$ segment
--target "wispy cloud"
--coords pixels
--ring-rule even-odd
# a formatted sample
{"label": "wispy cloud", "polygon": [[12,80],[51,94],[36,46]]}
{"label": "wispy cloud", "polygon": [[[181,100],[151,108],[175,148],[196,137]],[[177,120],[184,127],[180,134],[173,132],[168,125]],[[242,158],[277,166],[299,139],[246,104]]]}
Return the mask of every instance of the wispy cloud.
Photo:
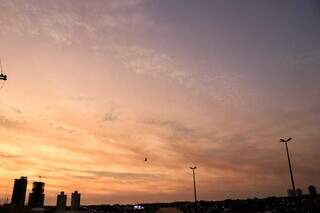
{"label": "wispy cloud", "polygon": [[33,36],[31,37],[47,36],[56,42],[68,45],[76,43],[80,45],[82,36],[88,39],[96,39],[95,35],[104,31],[114,34],[113,30],[125,30],[129,24],[140,24],[147,20],[135,10],[146,1],[137,0],[129,1],[107,1],[109,2],[94,1],[89,3],[84,1],[49,1],[44,2],[38,1],[27,2],[15,1],[3,1],[0,2],[4,11],[0,16],[1,23],[5,26],[1,33],[7,33],[11,32],[23,36]]}
{"label": "wispy cloud", "polygon": [[108,177],[113,178],[119,180],[123,179],[128,180],[152,180],[159,179],[163,180],[166,175],[162,174],[150,174],[146,173],[122,172],[102,171],[94,171],[88,170],[83,172],[91,175],[95,177]]}
{"label": "wispy cloud", "polygon": [[181,69],[174,58],[168,55],[149,48],[145,48],[138,46],[118,46],[114,49],[121,63],[128,69],[138,74],[147,74],[151,76],[159,76],[157,75],[164,76],[174,79],[182,83],[186,77],[186,72]]}
{"label": "wispy cloud", "polygon": [[119,115],[116,111],[115,107],[113,107],[105,114],[104,119],[104,121],[116,121],[119,117]]}
{"label": "wispy cloud", "polygon": [[309,64],[318,64],[318,63],[320,59],[320,50],[318,49],[308,49],[310,50],[300,51],[298,53],[288,56],[284,59],[284,63],[293,67],[294,68],[298,68],[298,69]]}
{"label": "wispy cloud", "polygon": [[19,121],[10,119],[5,116],[1,115],[0,116],[0,126],[8,128],[14,128],[20,126],[20,122]]}
{"label": "wispy cloud", "polygon": [[0,153],[0,157],[3,158],[11,159],[12,158],[16,158],[20,156],[6,153],[1,152],[3,153]]}

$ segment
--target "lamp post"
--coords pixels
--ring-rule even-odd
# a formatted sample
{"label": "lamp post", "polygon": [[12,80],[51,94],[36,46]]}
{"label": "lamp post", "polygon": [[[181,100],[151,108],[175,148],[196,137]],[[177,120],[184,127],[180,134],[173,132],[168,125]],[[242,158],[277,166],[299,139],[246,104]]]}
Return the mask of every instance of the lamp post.
{"label": "lamp post", "polygon": [[192,169],[193,175],[193,181],[194,195],[194,200],[196,206],[197,198],[196,190],[195,175],[195,169],[197,169],[197,168],[195,165],[194,167],[190,167],[191,171]]}
{"label": "lamp post", "polygon": [[290,174],[292,187],[294,194],[294,196],[296,196],[296,192],[294,180],[293,175],[291,164],[290,157],[288,149],[288,147],[287,143],[292,140],[292,138],[284,139],[281,138],[280,141],[281,142],[285,144],[286,151],[287,155],[288,162]]}

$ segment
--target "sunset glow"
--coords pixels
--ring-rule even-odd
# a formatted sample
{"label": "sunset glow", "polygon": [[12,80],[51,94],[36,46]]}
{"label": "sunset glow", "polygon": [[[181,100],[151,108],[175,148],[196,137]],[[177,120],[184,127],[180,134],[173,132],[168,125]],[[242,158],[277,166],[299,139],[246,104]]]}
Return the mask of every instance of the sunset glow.
{"label": "sunset glow", "polygon": [[0,91],[0,199],[11,196],[13,180],[22,176],[28,176],[28,192],[32,182],[42,176],[45,183],[46,204],[53,204],[59,191],[70,193],[75,190],[81,191],[83,203],[131,203],[188,200],[193,200],[192,172],[189,167],[197,164],[197,183],[199,200],[213,200],[231,198],[262,197],[285,194],[290,185],[284,147],[278,139],[286,136],[294,138],[290,146],[297,186],[304,188],[311,184],[319,186],[320,166],[320,112],[320,42],[320,5],[315,1],[267,1],[244,4],[236,1],[114,0],[89,0],[0,0],[0,58],[8,79]]}

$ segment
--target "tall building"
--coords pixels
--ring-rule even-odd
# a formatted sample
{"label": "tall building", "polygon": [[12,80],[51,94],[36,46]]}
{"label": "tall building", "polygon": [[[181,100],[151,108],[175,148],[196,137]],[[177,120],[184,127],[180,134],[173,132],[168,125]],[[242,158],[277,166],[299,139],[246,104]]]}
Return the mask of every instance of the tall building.
{"label": "tall building", "polygon": [[25,198],[27,186],[27,177],[20,177],[20,179],[16,179],[14,180],[14,184],[12,196],[11,201],[11,207],[17,209],[22,209],[24,208]]}
{"label": "tall building", "polygon": [[57,195],[57,205],[56,209],[59,210],[64,211],[62,210],[66,210],[67,199],[67,195],[64,194],[64,192],[59,192],[61,193]]}
{"label": "tall building", "polygon": [[44,203],[44,197],[45,197],[44,193],[44,189],[45,183],[43,182],[34,182],[33,184],[32,193],[29,194],[29,198],[28,205],[29,208],[42,208]]}
{"label": "tall building", "polygon": [[317,195],[317,190],[315,186],[311,185],[308,187],[309,194],[313,196]]}
{"label": "tall building", "polygon": [[81,194],[77,192],[79,191],[74,191],[76,192],[72,193],[71,200],[71,210],[79,210],[80,206],[80,202]]}

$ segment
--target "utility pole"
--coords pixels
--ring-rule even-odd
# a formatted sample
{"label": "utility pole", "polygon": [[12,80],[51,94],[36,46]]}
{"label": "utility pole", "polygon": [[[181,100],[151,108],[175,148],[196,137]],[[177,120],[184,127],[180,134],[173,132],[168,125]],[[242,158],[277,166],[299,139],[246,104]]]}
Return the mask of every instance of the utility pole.
{"label": "utility pole", "polygon": [[195,169],[197,169],[197,168],[195,165],[194,167],[190,167],[191,171],[192,169],[193,175],[193,183],[194,193],[194,197],[195,207],[197,203],[196,185],[195,176]]}
{"label": "utility pole", "polygon": [[286,152],[288,161],[289,168],[291,180],[292,187],[294,194],[294,196],[296,196],[296,192],[294,180],[293,175],[291,164],[290,156],[289,154],[288,147],[287,143],[292,140],[292,138],[284,139],[282,139],[281,137],[280,142],[285,143]]}

